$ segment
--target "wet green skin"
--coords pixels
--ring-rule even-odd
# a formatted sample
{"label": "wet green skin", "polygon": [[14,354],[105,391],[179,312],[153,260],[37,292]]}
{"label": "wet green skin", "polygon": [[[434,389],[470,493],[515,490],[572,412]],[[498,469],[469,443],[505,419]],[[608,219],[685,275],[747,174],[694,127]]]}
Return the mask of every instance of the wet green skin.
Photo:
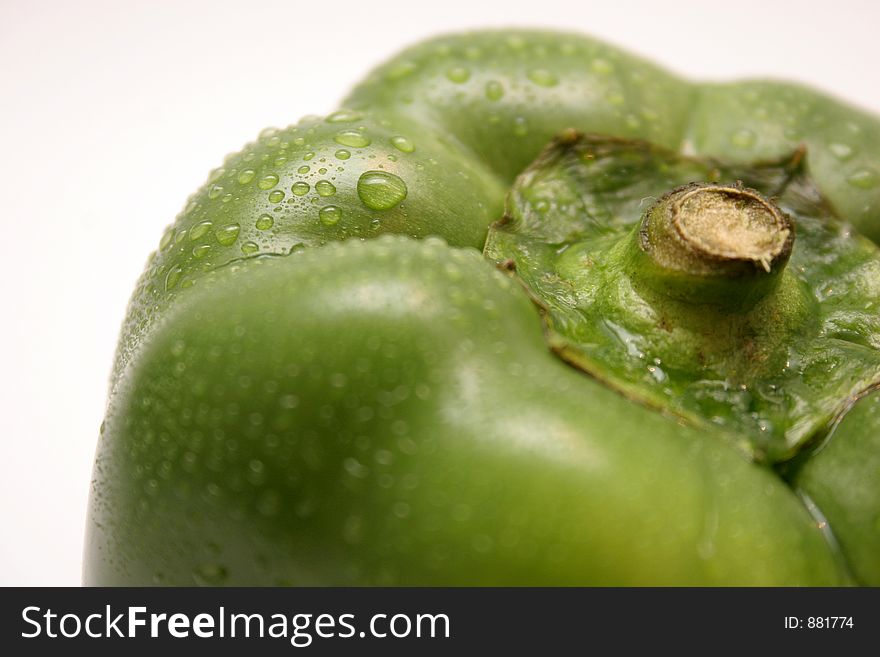
{"label": "wet green skin", "polygon": [[[450,247],[481,247],[515,177],[564,128],[648,139],[662,146],[744,162],[784,155],[805,142],[811,176],[842,217],[878,237],[880,125],[876,118],[799,86],[761,82],[694,86],[627,54],[584,37],[532,32],[496,32],[449,37],[417,45],[375,71],[343,104],[348,110],[268,132],[216,169],[163,237],[135,291],[121,339],[94,473],[83,576],[86,584],[830,584],[851,582],[826,532],[788,485],[770,470],[749,462],[715,428],[676,421],[630,402],[568,366],[546,349],[539,312],[523,291],[479,256]],[[373,238],[385,233],[443,237],[449,246],[406,239],[320,246],[348,238]],[[869,524],[852,521],[837,534],[841,545],[861,544]],[[799,482],[805,491],[846,478],[839,468]],[[875,570],[856,568],[864,583],[875,582]]]}
{"label": "wet green skin", "polygon": [[[509,263],[545,310],[550,344],[564,359],[631,397],[654,407],[675,412],[697,424],[708,421],[733,433],[731,438],[757,460],[775,462],[788,459],[837,415],[853,396],[880,380],[880,248],[837,219],[804,170],[802,155],[752,167],[731,166],[680,155],[645,142],[573,134],[552,144],[516,181],[510,195],[506,218],[492,226],[484,253],[494,261]],[[792,219],[797,229],[790,260],[769,274],[751,264],[752,276],[721,277],[702,288],[703,280],[689,280],[671,291],[674,280],[660,287],[645,278],[662,276],[640,253],[641,220],[656,198],[686,182],[732,182],[738,181],[770,198]]]}
{"label": "wet green skin", "polygon": [[822,509],[828,522],[833,526],[853,572],[860,580],[876,586],[880,579],[880,513],[877,508],[880,497],[880,394],[873,392],[862,398],[840,418],[818,449],[802,462],[793,479],[795,486],[806,492],[815,504]]}

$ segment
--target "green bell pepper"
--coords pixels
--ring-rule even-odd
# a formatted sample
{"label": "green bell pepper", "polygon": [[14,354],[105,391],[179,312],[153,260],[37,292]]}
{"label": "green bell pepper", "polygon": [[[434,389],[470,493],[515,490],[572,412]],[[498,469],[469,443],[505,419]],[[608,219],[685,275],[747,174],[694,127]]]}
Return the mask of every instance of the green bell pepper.
{"label": "green bell pepper", "polygon": [[564,33],[498,31],[439,38],[413,47],[372,72],[335,113],[262,135],[215,170],[163,236],[135,290],[119,344],[93,477],[84,563],[85,584],[482,585],[880,585],[880,327],[880,220],[880,120],[809,89],[782,83],[693,84],[598,41]]}

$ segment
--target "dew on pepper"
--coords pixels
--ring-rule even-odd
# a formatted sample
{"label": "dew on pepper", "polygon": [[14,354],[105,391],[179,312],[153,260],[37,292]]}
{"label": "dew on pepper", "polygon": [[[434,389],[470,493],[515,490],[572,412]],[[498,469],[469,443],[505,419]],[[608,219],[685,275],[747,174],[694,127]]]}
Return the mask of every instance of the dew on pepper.
{"label": "dew on pepper", "polygon": [[346,130],[338,133],[334,136],[334,141],[341,145],[356,148],[361,148],[369,146],[371,143],[371,139],[367,135],[355,130]]}
{"label": "dew on pepper", "polygon": [[360,199],[367,207],[373,210],[387,210],[401,203],[407,197],[407,186],[401,178],[393,174],[383,171],[370,170],[361,175],[357,184],[357,191]]}

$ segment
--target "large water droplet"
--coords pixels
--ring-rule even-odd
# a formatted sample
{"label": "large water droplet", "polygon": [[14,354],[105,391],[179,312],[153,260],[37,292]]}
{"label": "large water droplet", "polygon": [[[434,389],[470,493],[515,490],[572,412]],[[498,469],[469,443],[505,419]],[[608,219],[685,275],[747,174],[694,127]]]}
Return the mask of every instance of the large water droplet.
{"label": "large water droplet", "polygon": [[846,178],[847,182],[852,186],[863,189],[869,189],[875,187],[880,179],[876,170],[868,168],[863,168],[855,171]]}
{"label": "large water droplet", "polygon": [[355,130],[346,130],[338,133],[334,137],[334,141],[342,145],[357,148],[362,148],[370,145],[371,139],[366,135]]}
{"label": "large water droplet", "polygon": [[240,226],[236,222],[231,224],[228,224],[219,228],[215,232],[215,236],[218,242],[219,243],[224,246],[228,246],[232,244],[237,240],[240,230]]}
{"label": "large water droplet", "polygon": [[228,579],[228,572],[223,566],[215,564],[204,564],[193,570],[193,580],[200,586],[217,586],[222,584]]}
{"label": "large water droplet", "polygon": [[341,218],[342,214],[341,210],[337,206],[329,205],[322,207],[319,211],[319,218],[322,223],[327,226],[337,225]]}
{"label": "large water droplet", "polygon": [[252,169],[245,169],[239,174],[238,179],[239,184],[245,185],[251,182],[254,178],[256,174],[256,171]]}
{"label": "large water droplet", "polygon": [[168,272],[165,279],[165,290],[167,291],[175,287],[179,281],[182,274],[182,268],[178,265],[174,265]]}
{"label": "large water droplet", "polygon": [[213,184],[209,189],[208,194],[208,198],[213,200],[219,197],[223,193],[224,189],[222,185]]}
{"label": "large water droplet", "polygon": [[279,178],[275,173],[271,173],[262,177],[258,183],[259,188],[265,190],[271,189],[273,187],[279,182]]}
{"label": "large water droplet", "polygon": [[330,182],[326,180],[320,180],[315,184],[315,188],[318,194],[323,197],[331,196],[336,193],[336,187]]}
{"label": "large water droplet", "polygon": [[357,185],[357,192],[362,202],[369,208],[375,210],[387,210],[401,203],[407,197],[407,188],[405,183],[400,177],[387,172],[374,170],[366,172],[360,176]]}
{"label": "large water droplet", "polygon": [[293,194],[296,196],[303,196],[307,194],[310,189],[310,185],[305,182],[301,181],[293,184],[291,189]]}
{"label": "large water droplet", "polygon": [[526,76],[535,84],[544,87],[552,87],[558,84],[558,80],[557,76],[547,69],[539,68],[530,71]]}
{"label": "large water droplet", "polygon": [[415,146],[411,140],[404,136],[397,135],[399,136],[393,136],[390,140],[391,144],[398,150],[405,153],[411,153],[415,151]]}
{"label": "large water droplet", "polygon": [[246,241],[241,246],[241,251],[246,255],[251,255],[257,253],[259,250],[259,246],[255,242],[251,241]]}
{"label": "large water droplet", "polygon": [[849,159],[854,152],[852,147],[843,143],[836,142],[829,144],[828,147],[833,156],[839,160],[843,161]]}
{"label": "large water droplet", "polygon": [[466,48],[464,52],[465,57],[473,61],[481,58],[483,54],[482,49],[476,46],[471,46]]}
{"label": "large water droplet", "polygon": [[756,136],[754,132],[747,128],[742,128],[733,133],[730,140],[731,144],[739,148],[749,148],[755,144]]}
{"label": "large water droplet", "polygon": [[350,152],[344,149],[340,149],[336,151],[335,156],[338,159],[342,160],[346,160],[350,158],[351,154]]}
{"label": "large water droplet", "polygon": [[451,81],[458,84],[466,82],[470,77],[470,73],[469,69],[459,66],[450,68],[446,72],[446,77]]}
{"label": "large water droplet", "polygon": [[194,241],[199,239],[209,232],[212,226],[212,221],[204,221],[195,225],[190,229],[189,234],[190,240]]}
{"label": "large water droplet", "polygon": [[504,89],[501,83],[492,79],[491,81],[487,82],[485,89],[485,96],[491,101],[498,101],[504,96]]}
{"label": "large water droplet", "polygon": [[385,77],[389,80],[396,80],[410,75],[416,71],[418,67],[415,63],[408,61],[404,61],[396,64],[386,72]]}
{"label": "large water droplet", "polygon": [[329,123],[344,123],[357,121],[363,116],[361,112],[343,109],[335,112],[329,115],[326,120]]}
{"label": "large water droplet", "polygon": [[274,225],[274,221],[273,217],[267,214],[263,214],[256,220],[255,227],[259,230],[268,230]]}
{"label": "large water droplet", "polygon": [[602,75],[607,75],[613,71],[613,65],[605,59],[599,58],[595,58],[591,63],[590,67],[593,72]]}

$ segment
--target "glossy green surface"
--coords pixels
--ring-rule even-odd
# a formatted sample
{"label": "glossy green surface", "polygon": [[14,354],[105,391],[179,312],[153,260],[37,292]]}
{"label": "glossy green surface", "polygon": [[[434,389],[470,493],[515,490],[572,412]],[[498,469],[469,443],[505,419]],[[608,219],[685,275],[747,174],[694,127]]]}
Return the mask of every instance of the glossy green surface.
{"label": "glossy green surface", "polygon": [[771,473],[744,460],[723,442],[632,404],[565,365],[545,348],[538,312],[518,287],[474,251],[454,250],[437,240],[384,239],[327,246],[285,258],[256,259],[217,271],[200,282],[200,293],[179,299],[144,343],[114,398],[103,433],[114,441],[99,453],[86,578],[89,583],[358,584],[830,584],[842,581],[838,566],[818,527],[790,490]]}
{"label": "glossy green surface", "polygon": [[877,507],[880,496],[880,394],[872,392],[856,402],[834,427],[817,452],[806,459],[794,478],[794,484],[824,513],[847,557],[853,573],[864,583],[871,586],[880,586],[880,512]]}
{"label": "glossy green surface", "polygon": [[[878,238],[880,121],[806,88],[761,82],[698,86],[590,38],[552,33],[504,31],[445,37],[416,45],[377,69],[349,96],[340,112],[266,132],[214,171],[163,236],[134,292],[119,345],[92,486],[84,567],[86,584],[830,584],[850,582],[826,526],[771,469],[748,462],[723,431],[708,422],[675,421],[626,399],[563,363],[543,341],[540,314],[521,287],[465,246],[480,250],[515,178],[562,129],[648,139],[666,148],[743,163],[785,155],[804,142],[809,173],[841,217]],[[880,275],[866,270],[851,285],[877,290]],[[417,242],[434,234],[447,244]],[[371,240],[391,232],[408,238]]]}

